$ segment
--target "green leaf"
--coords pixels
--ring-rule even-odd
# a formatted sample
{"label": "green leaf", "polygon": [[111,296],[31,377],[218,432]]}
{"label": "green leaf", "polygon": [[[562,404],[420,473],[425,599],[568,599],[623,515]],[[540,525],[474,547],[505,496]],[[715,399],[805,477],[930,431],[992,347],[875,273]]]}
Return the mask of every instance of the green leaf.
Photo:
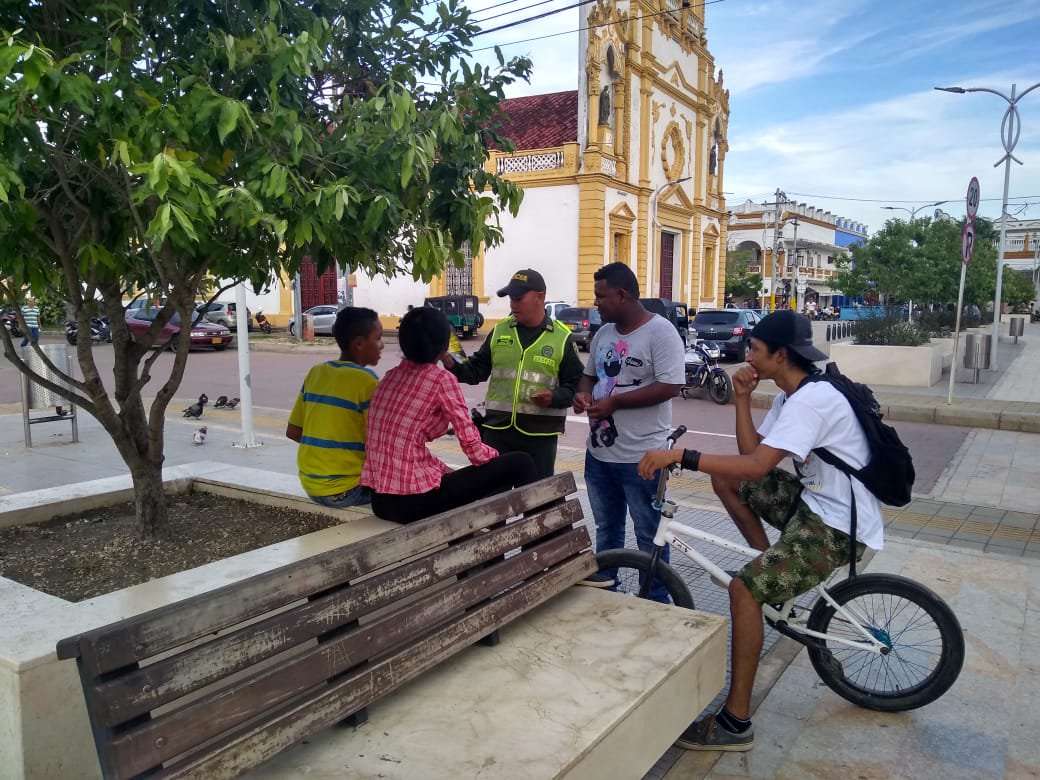
{"label": "green leaf", "polygon": [[414,163],[415,151],[414,147],[409,147],[404,154],[401,165],[401,187],[406,188],[413,175],[414,169]]}
{"label": "green leaf", "polygon": [[193,242],[198,243],[199,239],[190,219],[186,213],[178,206],[172,204],[172,210],[173,214],[181,228],[184,232]]}
{"label": "green leaf", "polygon": [[345,192],[341,189],[338,189],[335,198],[335,207],[334,211],[336,220],[341,221],[342,219],[347,200]]}
{"label": "green leaf", "polygon": [[240,112],[240,107],[235,101],[227,100],[222,104],[218,125],[218,138],[222,144],[231,132],[233,132],[238,123]]}

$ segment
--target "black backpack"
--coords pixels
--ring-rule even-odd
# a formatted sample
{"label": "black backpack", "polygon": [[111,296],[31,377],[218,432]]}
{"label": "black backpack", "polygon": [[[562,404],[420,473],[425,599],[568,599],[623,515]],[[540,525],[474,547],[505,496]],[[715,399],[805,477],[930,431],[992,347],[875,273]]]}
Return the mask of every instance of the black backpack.
{"label": "black backpack", "polygon": [[864,432],[870,452],[869,461],[863,469],[856,469],[824,448],[817,448],[813,450],[822,460],[848,475],[857,479],[881,502],[893,506],[904,506],[910,502],[915,476],[912,456],[893,428],[883,422],[878,402],[868,386],[853,381],[839,372],[836,363],[827,364],[825,372],[807,377],[799,387],[811,382],[826,381],[846,398]]}

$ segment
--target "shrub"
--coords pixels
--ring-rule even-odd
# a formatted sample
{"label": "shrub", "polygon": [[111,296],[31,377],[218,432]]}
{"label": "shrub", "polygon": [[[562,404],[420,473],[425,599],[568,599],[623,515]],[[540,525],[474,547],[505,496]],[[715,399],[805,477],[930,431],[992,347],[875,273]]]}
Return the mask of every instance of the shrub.
{"label": "shrub", "polygon": [[906,322],[890,312],[884,316],[864,318],[856,324],[854,343],[858,345],[891,346],[920,346],[929,342],[929,334],[916,323]]}

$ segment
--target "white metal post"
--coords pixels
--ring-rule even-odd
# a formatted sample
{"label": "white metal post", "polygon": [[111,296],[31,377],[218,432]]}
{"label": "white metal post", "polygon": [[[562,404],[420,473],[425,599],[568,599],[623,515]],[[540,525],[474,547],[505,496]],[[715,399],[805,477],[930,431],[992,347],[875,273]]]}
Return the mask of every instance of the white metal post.
{"label": "white metal post", "polygon": [[[1001,214],[1001,223],[994,304],[991,362],[990,368],[994,370],[998,369],[998,354],[999,344],[1002,292],[1002,281],[1006,247],[1007,207],[1009,191],[1010,171],[1012,158],[1009,152],[1005,159],[1005,165]],[[1011,93],[1012,105],[1014,105],[1016,85],[1012,84]]]}
{"label": "white metal post", "polygon": [[240,282],[236,287],[236,330],[240,393],[240,405],[242,440],[239,446],[247,448],[261,446],[256,439],[254,430],[248,328],[248,313],[246,301],[245,282]]}
{"label": "white metal post", "polygon": [[963,300],[966,270],[966,264],[962,261],[961,266],[958,300],[955,318],[955,331],[953,357],[949,374],[947,403],[952,405],[954,384],[954,377],[956,372],[960,338],[961,311],[963,306]]}

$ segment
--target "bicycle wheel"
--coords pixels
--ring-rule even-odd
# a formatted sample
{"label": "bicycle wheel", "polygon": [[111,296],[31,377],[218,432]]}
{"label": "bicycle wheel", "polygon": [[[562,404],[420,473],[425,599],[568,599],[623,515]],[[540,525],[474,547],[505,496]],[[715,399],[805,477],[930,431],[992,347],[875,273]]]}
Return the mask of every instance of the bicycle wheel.
{"label": "bicycle wheel", "polygon": [[[906,711],[926,705],[943,695],[958,677],[964,661],[964,639],[960,624],[950,607],[928,588],[907,578],[889,574],[866,574],[841,582],[828,591],[833,599],[858,617],[871,634],[891,649],[886,655],[850,647],[831,640],[824,640],[824,646],[808,647],[810,660],[821,680],[842,697],[862,707],[882,711]],[[812,630],[852,640],[862,640],[862,633],[821,597],[812,610],[806,627]]]}
{"label": "bicycle wheel", "polygon": [[[650,575],[651,554],[642,551],[625,549],[614,549],[601,552],[596,556],[600,571],[617,569],[615,591],[629,595],[638,596]],[[675,606],[694,609],[693,598],[687,586],[675,571],[666,563],[658,560],[651,583],[651,590],[658,586],[664,589]]]}

